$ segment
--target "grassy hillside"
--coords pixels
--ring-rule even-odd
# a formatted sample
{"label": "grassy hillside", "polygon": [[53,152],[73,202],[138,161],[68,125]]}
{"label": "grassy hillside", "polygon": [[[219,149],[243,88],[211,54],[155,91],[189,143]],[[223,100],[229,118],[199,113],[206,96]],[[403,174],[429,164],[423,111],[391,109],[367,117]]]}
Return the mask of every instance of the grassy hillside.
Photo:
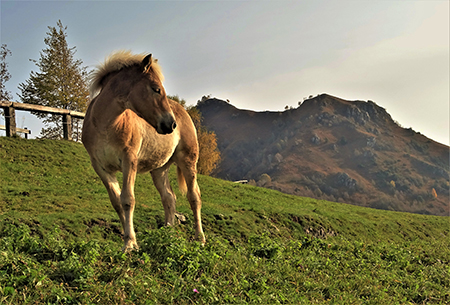
{"label": "grassy hillside", "polygon": [[[103,186],[91,167],[86,152],[80,144],[63,141],[31,140],[0,138],[0,304],[222,304],[226,303],[299,304],[321,303],[342,304],[444,304],[450,302],[450,251],[449,218],[384,211],[288,195],[262,188],[236,184],[203,176],[199,177],[203,203],[203,222],[208,243],[203,247],[192,241],[192,217],[187,200],[176,191],[178,199],[177,210],[187,216],[186,221],[173,228],[162,228],[164,216],[160,200],[149,175],[141,175],[137,178],[135,223],[140,251],[124,254],[119,251],[121,247],[120,225]],[[175,188],[175,176],[172,171],[172,183]]]}

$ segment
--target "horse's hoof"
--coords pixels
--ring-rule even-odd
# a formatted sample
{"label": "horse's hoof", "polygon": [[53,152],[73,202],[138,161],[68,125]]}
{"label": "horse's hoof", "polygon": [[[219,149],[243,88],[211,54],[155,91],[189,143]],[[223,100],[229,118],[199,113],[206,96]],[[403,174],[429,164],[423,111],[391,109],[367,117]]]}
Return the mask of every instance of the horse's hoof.
{"label": "horse's hoof", "polygon": [[138,251],[139,249],[139,247],[136,242],[128,241],[130,242],[125,243],[123,247],[122,246],[122,251],[123,253],[127,253],[133,251]]}
{"label": "horse's hoof", "polygon": [[199,243],[200,242],[203,247],[206,243],[206,240],[204,235],[203,234],[200,236],[196,236],[195,240],[196,239]]}

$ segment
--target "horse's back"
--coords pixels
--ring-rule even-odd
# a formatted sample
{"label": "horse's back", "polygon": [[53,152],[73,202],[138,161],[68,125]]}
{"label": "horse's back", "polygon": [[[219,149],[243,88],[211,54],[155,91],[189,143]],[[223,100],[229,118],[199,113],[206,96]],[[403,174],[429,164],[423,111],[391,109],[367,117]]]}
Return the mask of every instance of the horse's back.
{"label": "horse's back", "polygon": [[186,153],[197,155],[198,159],[198,151],[197,132],[193,122],[190,116],[183,106],[176,102],[171,100],[170,99],[171,107],[177,121],[177,129],[179,129],[180,137],[180,141],[177,148],[177,151],[183,151]]}

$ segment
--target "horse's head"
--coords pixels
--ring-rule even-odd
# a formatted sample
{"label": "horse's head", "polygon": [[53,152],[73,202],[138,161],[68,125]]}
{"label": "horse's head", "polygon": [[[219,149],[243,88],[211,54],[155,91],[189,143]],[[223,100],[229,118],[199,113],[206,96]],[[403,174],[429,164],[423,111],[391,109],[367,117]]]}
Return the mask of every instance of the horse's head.
{"label": "horse's head", "polygon": [[130,92],[127,100],[130,108],[132,110],[156,129],[159,134],[169,134],[173,132],[177,125],[164,88],[162,84],[162,74],[158,65],[152,59],[150,54],[143,59],[139,66],[140,72],[141,74]]}

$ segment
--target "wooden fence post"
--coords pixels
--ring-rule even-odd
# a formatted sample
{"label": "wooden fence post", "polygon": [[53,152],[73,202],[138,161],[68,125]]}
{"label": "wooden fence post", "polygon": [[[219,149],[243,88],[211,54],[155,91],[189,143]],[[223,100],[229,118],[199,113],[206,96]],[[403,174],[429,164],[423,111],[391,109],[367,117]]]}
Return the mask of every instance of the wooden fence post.
{"label": "wooden fence post", "polygon": [[64,139],[68,140],[72,140],[72,122],[70,114],[64,114],[62,115],[63,119],[63,129]]}
{"label": "wooden fence post", "polygon": [[5,123],[6,131],[6,136],[9,137],[16,135],[16,125],[15,114],[15,110],[11,105],[10,107],[4,108]]}

